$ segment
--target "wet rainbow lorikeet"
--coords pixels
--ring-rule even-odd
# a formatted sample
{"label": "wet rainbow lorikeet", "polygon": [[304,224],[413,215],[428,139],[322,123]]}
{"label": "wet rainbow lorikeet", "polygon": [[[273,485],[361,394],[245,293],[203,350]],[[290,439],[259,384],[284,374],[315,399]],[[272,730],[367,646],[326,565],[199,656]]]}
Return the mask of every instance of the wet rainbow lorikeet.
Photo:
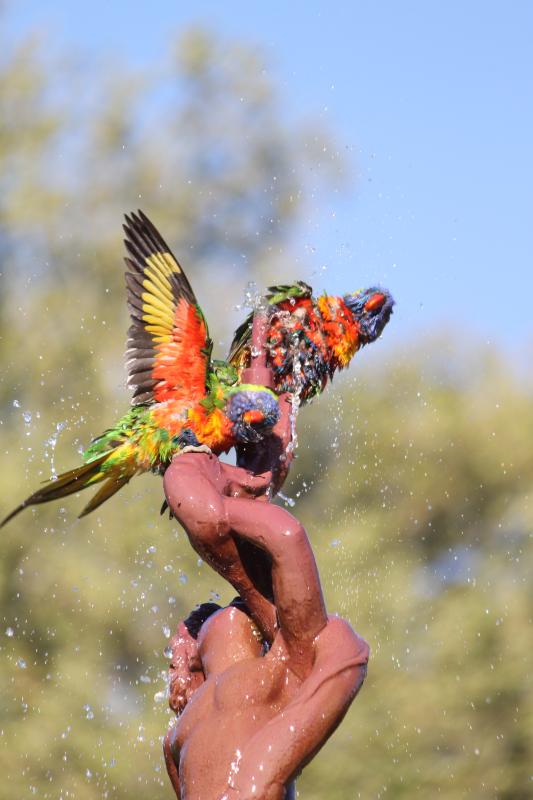
{"label": "wet rainbow lorikeet", "polygon": [[[314,298],[311,287],[301,281],[295,284],[271,287],[265,299],[268,318],[267,349],[267,364],[273,369],[275,390],[279,393],[289,392],[296,396],[301,405],[324,390],[336,371],[345,368],[359,349],[377,339],[390,319],[394,302],[389,292],[383,288],[373,287],[340,297],[324,295]],[[251,353],[252,314],[235,332],[228,359],[240,372],[249,365]]]}
{"label": "wet rainbow lorikeet", "polygon": [[84,464],[46,483],[22,503],[2,521],[2,526],[25,507],[61,498],[100,483],[99,490],[81,512],[81,517],[95,509],[125,485],[135,474],[150,471],[162,474],[175,454],[192,449],[209,449],[216,454],[227,451],[237,444],[255,442],[270,431],[279,418],[277,395],[265,387],[238,383],[237,369],[225,362],[211,359],[212,345],[205,320],[190,284],[174,256],[155,228],[143,213],[127,215],[125,227],[127,256],[126,285],[131,318],[127,346],[128,385],[133,389],[132,408],[117,424],[95,439],[83,455]]}
{"label": "wet rainbow lorikeet", "polygon": [[[96,484],[104,483],[79,516],[91,512],[126,484],[135,474],[148,471],[162,474],[174,455],[190,448],[207,447],[217,454],[228,450],[236,444],[255,442],[270,431],[280,415],[276,396],[264,387],[239,384],[241,373],[251,362],[252,313],[236,332],[227,361],[211,360],[212,345],[205,320],[192,289],[180,265],[152,223],[141,211],[126,218],[126,280],[131,318],[127,351],[128,385],[133,388],[132,409],[116,424],[94,440],[84,454],[84,464],[46,483],[5,518],[2,525],[27,506],[58,499]],[[272,287],[267,296],[267,361],[273,370],[276,392],[293,392],[301,405],[323,390],[336,371],[345,367],[359,348],[377,339],[389,320],[394,302],[387,290],[375,287],[339,297],[324,295],[314,299],[307,283]]]}

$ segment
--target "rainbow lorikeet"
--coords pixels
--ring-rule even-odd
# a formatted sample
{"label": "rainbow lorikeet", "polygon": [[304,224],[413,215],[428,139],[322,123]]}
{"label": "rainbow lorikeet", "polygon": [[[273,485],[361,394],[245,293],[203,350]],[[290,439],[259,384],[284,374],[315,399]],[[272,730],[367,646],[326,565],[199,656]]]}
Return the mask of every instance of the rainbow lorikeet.
{"label": "rainbow lorikeet", "polygon": [[133,388],[132,408],[116,424],[94,440],[84,454],[84,464],[49,481],[23,502],[3,520],[2,525],[25,507],[64,497],[96,484],[103,484],[79,516],[89,513],[122,488],[135,474],[150,471],[162,474],[175,454],[191,449],[209,449],[216,454],[227,451],[239,443],[256,442],[272,429],[279,417],[277,396],[266,387],[239,384],[237,369],[227,363],[211,359],[212,344],[204,317],[188,280],[165,242],[144,214],[140,212],[126,217],[125,233],[128,305],[131,317],[127,346],[128,385]]}
{"label": "rainbow lorikeet", "polygon": [[[301,405],[324,390],[336,371],[345,368],[359,349],[379,337],[391,317],[394,301],[389,292],[383,288],[373,287],[340,297],[324,295],[314,298],[311,287],[301,281],[295,284],[271,287],[265,299],[269,324],[267,330],[267,363],[274,372],[274,388],[278,393],[289,392],[295,395]],[[228,359],[240,374],[250,364],[251,352],[252,313],[236,331]]]}

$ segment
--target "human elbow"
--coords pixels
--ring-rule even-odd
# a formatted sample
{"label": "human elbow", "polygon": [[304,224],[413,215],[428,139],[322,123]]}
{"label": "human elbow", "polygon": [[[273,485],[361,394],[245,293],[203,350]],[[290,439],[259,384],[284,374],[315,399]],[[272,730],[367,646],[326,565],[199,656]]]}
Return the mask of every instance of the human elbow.
{"label": "human elbow", "polygon": [[344,671],[354,686],[354,693],[356,693],[362,684],[367,672],[367,665],[369,660],[370,650],[368,643],[356,632],[346,620],[336,616],[329,616],[327,626],[320,635],[322,639],[322,645],[327,647],[328,652],[334,652],[338,668]]}

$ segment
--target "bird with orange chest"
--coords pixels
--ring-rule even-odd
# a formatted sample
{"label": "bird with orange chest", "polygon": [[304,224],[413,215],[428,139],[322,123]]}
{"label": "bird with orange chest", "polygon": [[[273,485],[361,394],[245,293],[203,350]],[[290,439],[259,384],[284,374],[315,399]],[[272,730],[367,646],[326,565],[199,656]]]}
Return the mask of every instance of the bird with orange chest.
{"label": "bird with orange chest", "polygon": [[99,489],[82,511],[80,517],[94,510],[124,486],[134,475],[145,472],[163,474],[175,455],[193,450],[223,453],[237,445],[255,443],[270,432],[280,416],[276,394],[267,387],[239,382],[236,369],[224,362],[211,358],[212,345],[204,316],[184,272],[166,244],[149,220],[141,212],[126,218],[126,281],[131,319],[127,347],[128,384],[133,390],[132,407],[117,423],[95,439],[85,452],[83,465],[51,479],[25,500],[3,520],[2,525],[26,507],[62,498],[98,484]]}
{"label": "bird with orange chest", "polygon": [[302,404],[323,390],[336,371],[346,367],[357,350],[378,338],[391,316],[394,301],[386,289],[373,288],[338,297],[325,295],[313,299],[311,287],[304,283],[272,287],[266,298],[266,367],[272,367],[275,389],[242,383],[252,358],[252,315],[237,329],[227,361],[211,359],[212,345],[204,316],[184,271],[153,224],[141,211],[126,217],[125,231],[127,300],[131,318],[127,347],[128,385],[133,389],[132,408],[112,427],[96,438],[85,452],[83,465],[53,478],[25,500],[1,522],[0,527],[26,507],[61,498],[98,484],[103,484],[82,511],[82,516],[97,508],[140,472],[163,474],[174,456],[189,449],[209,449],[217,455],[239,444],[255,444],[271,432],[279,417],[278,394],[289,392]]}
{"label": "bird with orange chest", "polygon": [[[274,388],[278,393],[289,392],[297,396],[301,405],[323,391],[336,372],[346,367],[359,349],[374,341],[381,335],[391,316],[394,304],[392,296],[385,288],[373,287],[342,296],[322,295],[314,299],[311,287],[301,281],[295,284],[271,287],[266,297],[268,322],[267,341],[267,365],[272,368],[274,375]],[[237,329],[228,359],[241,373],[250,364],[252,315]]]}

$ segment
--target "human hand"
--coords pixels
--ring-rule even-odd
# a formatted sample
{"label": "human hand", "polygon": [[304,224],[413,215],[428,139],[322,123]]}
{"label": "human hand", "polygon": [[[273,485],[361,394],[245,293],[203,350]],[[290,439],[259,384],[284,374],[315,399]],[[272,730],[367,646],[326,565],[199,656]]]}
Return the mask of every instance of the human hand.
{"label": "human hand", "polygon": [[197,650],[197,642],[190,634],[183,622],[181,622],[174,637],[169,641],[172,652],[172,658],[169,670],[169,706],[178,715],[183,711],[190,698],[203,682],[204,678],[200,665]]}
{"label": "human hand", "polygon": [[230,465],[225,463],[221,463],[221,468],[226,484],[224,492],[227,496],[238,497],[254,497],[259,498],[268,494],[272,479],[272,471],[267,471],[260,474],[255,474],[241,467]]}

